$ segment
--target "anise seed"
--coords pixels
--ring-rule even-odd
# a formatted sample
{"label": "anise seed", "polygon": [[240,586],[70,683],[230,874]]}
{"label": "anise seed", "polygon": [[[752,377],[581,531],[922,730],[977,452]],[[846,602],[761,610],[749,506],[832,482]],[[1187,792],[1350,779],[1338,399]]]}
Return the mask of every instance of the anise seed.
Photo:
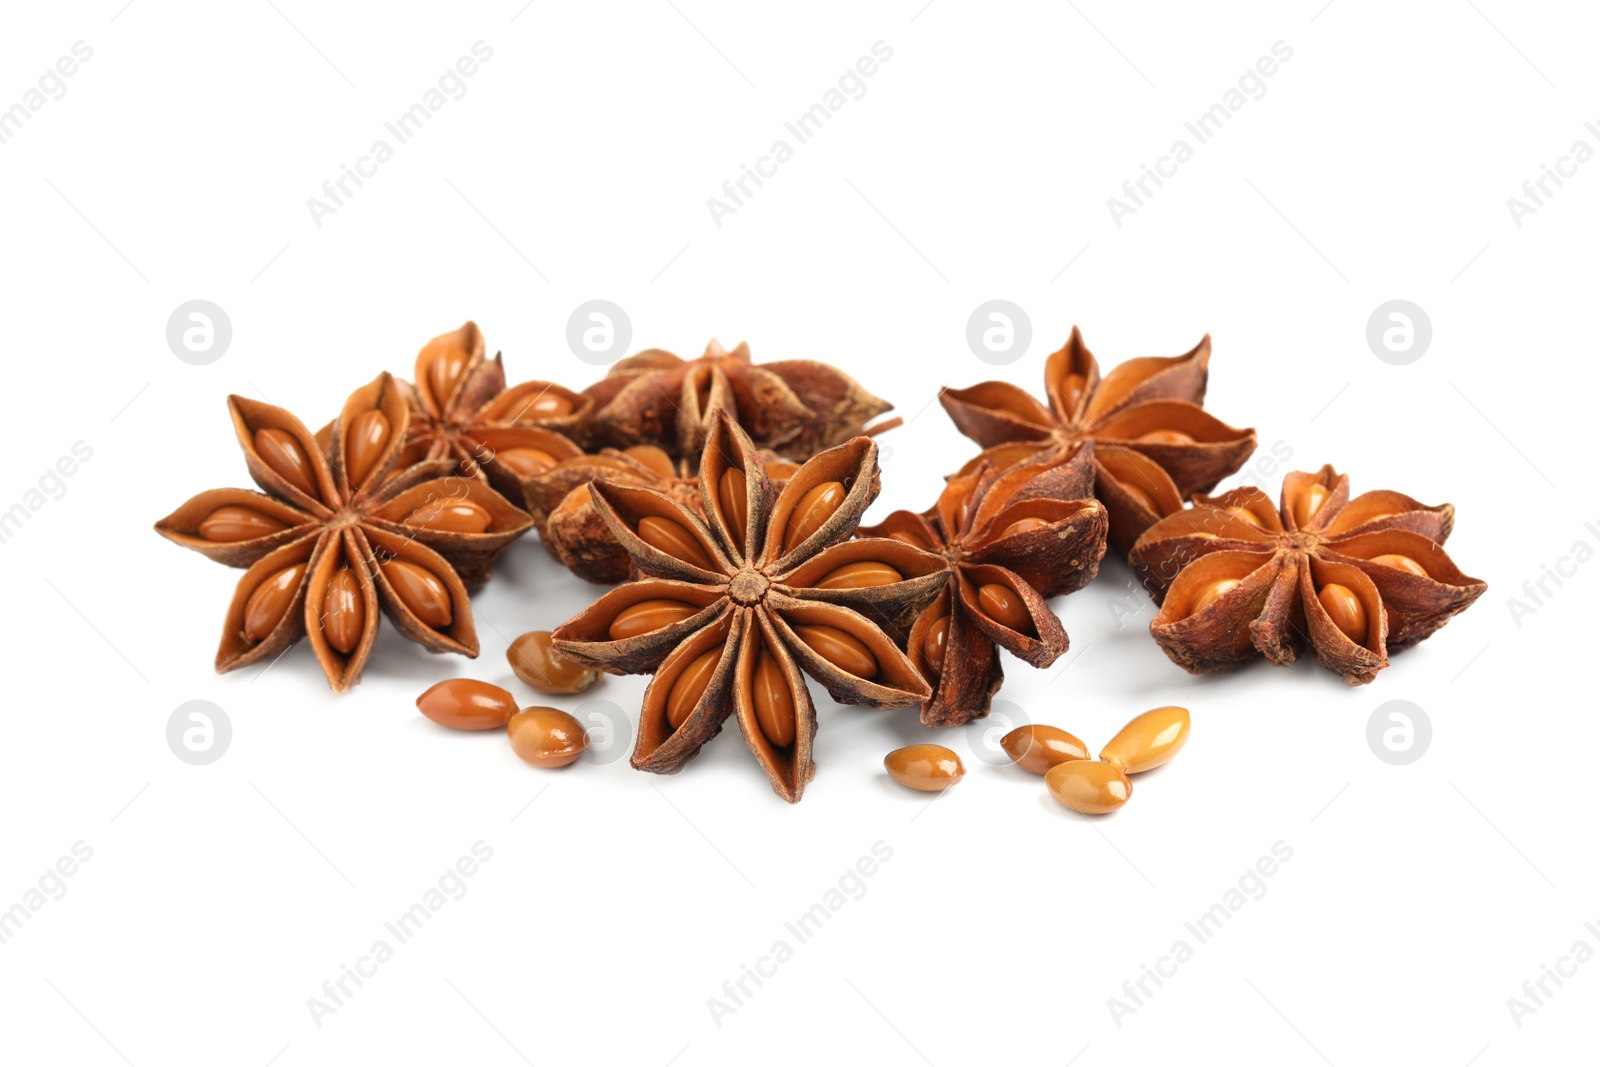
{"label": "anise seed", "polygon": [[1240,579],[1221,579],[1205,586],[1194,598],[1192,603],[1191,614],[1198,614],[1208,608],[1224,595],[1240,584]]}
{"label": "anise seed", "polygon": [[1049,521],[1036,517],[1025,517],[1010,524],[1001,532],[1000,537],[1007,537],[1044,528],[1049,525]]}
{"label": "anise seed", "polygon": [[838,481],[828,481],[816,485],[802,495],[789,518],[783,541],[783,551],[787,553],[792,551],[821,528],[843,503],[846,496],[846,489],[843,483]]}
{"label": "anise seed", "polygon": [[492,523],[492,517],[486,509],[469,500],[425,503],[414,510],[403,520],[405,525],[437,531],[473,534],[485,532]]}
{"label": "anise seed", "polygon": [[950,623],[950,616],[944,616],[932,623],[924,638],[922,650],[924,661],[935,676],[942,676]]}
{"label": "anise seed", "polygon": [[531,448],[509,448],[495,452],[494,458],[518,477],[526,479],[545,473],[555,466],[557,461],[553,455],[542,450]]}
{"label": "anise seed", "polygon": [[887,534],[887,537],[926,551],[932,549],[931,543],[925,538],[918,534],[908,531],[897,531]]}
{"label": "anise seed", "polygon": [[866,645],[852,635],[835,627],[820,625],[798,625],[793,628],[797,636],[818,655],[846,673],[865,679],[872,679],[878,672],[877,660]]}
{"label": "anise seed", "polygon": [[584,665],[552,648],[550,631],[533,631],[521,635],[512,642],[507,651],[507,659],[517,677],[532,688],[547,694],[570,694],[584,691],[598,679],[600,672]]}
{"label": "anise seed", "polygon": [[1195,443],[1193,437],[1180,431],[1172,430],[1153,430],[1139,436],[1134,440],[1145,443],[1179,445]]}
{"label": "anise seed", "polygon": [[389,559],[380,562],[380,568],[402,603],[428,627],[441,630],[453,622],[453,607],[449,590],[441,579],[423,567],[405,560]]}
{"label": "anise seed", "polygon": [[309,496],[316,497],[320,496],[311,464],[297,439],[289,431],[273,428],[265,428],[256,431],[253,439],[256,453],[270,468]]}
{"label": "anise seed", "polygon": [[1031,618],[1021,598],[1011,589],[1003,585],[991,583],[980,586],[977,592],[978,605],[985,615],[1009,629],[1024,633],[1032,632]]}
{"label": "anise seed", "polygon": [[246,603],[243,621],[244,637],[253,643],[261,641],[272,632],[285,616],[303,579],[308,564],[298,563],[285,568],[268,577],[251,594]]}
{"label": "anise seed", "polygon": [[724,650],[720,646],[701,654],[682,670],[670,689],[666,704],[668,722],[674,730],[681,727],[705,693]]}
{"label": "anise seed", "polygon": [[225,505],[212,511],[199,525],[198,532],[203,539],[215,543],[230,543],[248,540],[278,532],[287,528],[286,524],[251,508],[238,505]]}
{"label": "anise seed", "polygon": [[1328,489],[1320,484],[1313,483],[1305,488],[1302,494],[1293,502],[1292,511],[1297,527],[1304,529],[1324,504],[1330,495]]}
{"label": "anise seed", "polygon": [[794,742],[797,724],[794,698],[776,658],[768,651],[762,650],[752,673],[750,698],[761,732],[772,745],[784,749]]}
{"label": "anise seed", "polygon": [[646,516],[638,522],[638,535],[644,542],[674,558],[706,570],[715,570],[713,561],[700,543],[686,527],[674,520],[655,516]]}
{"label": "anise seed", "polygon": [[1398,569],[1419,577],[1429,577],[1428,572],[1413,558],[1399,554],[1383,554],[1371,558],[1369,562]]}
{"label": "anise seed", "polygon": [[366,607],[357,578],[349,566],[341,566],[329,580],[320,621],[323,632],[329,644],[340,653],[348,655],[358,646],[364,628],[366,617]]}
{"label": "anise seed", "polygon": [[362,484],[388,445],[391,433],[391,427],[388,419],[381,411],[373,409],[363,412],[352,421],[346,434],[345,447],[347,477],[352,488]]}
{"label": "anise seed", "polygon": [[867,588],[898,583],[904,580],[903,575],[890,565],[876,561],[859,561],[844,565],[831,571],[815,582],[813,588],[830,590]]}
{"label": "anise seed", "polygon": [[695,605],[670,599],[651,599],[638,602],[619,613],[608,626],[608,636],[610,640],[622,640],[646,634],[687,619],[698,613],[701,609]]}
{"label": "anise seed", "polygon": [[1336,627],[1352,641],[1364,645],[1367,636],[1368,622],[1366,609],[1353,590],[1339,583],[1327,583],[1318,594],[1318,599]]}
{"label": "anise seed", "polygon": [[734,537],[735,542],[743,552],[747,530],[747,484],[745,473],[736,467],[729,467],[720,477],[718,487],[718,504],[724,519]]}

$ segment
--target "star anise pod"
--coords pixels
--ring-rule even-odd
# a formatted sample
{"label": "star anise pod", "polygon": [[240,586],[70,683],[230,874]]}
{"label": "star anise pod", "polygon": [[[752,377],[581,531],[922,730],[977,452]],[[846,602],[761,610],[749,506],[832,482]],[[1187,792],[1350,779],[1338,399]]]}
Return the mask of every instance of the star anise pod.
{"label": "star anise pod", "polygon": [[866,428],[868,421],[893,407],[835,368],[813,360],[789,360],[753,365],[746,342],[729,351],[713,338],[701,358],[686,361],[666,350],[650,349],[618,361],[604,379],[584,391],[596,402],[595,433],[609,445],[655,444],[684,459],[699,455],[717,408],[730,410],[758,447],[771,449],[786,458],[803,462],[819,452],[863,433],[869,437],[899,424],[898,417]]}
{"label": "star anise pod", "polygon": [[1154,524],[1136,543],[1129,559],[1161,605],[1150,631],[1172,660],[1195,674],[1218,670],[1260,654],[1276,665],[1290,664],[1308,639],[1319,661],[1352,685],[1369,683],[1388,662],[1388,654],[1422,641],[1483,594],[1486,584],[1463,574],[1441,547],[1451,531],[1455,511],[1451,505],[1427,506],[1397,491],[1375,491],[1349,498],[1349,478],[1324,465],[1317,473],[1297,472],[1285,476],[1279,506],[1254,487],[1237,488],[1215,497],[1196,496],[1193,507]]}
{"label": "star anise pod", "polygon": [[705,520],[664,493],[597,480],[589,486],[596,509],[644,577],[606,594],[555,631],[553,647],[580,662],[615,673],[654,673],[642,702],[633,767],[657,773],[675,773],[735,714],[744,739],[779,795],[794,803],[814,773],[812,747],[817,715],[801,671],[816,679],[839,702],[877,707],[910,707],[931,696],[929,686],[883,628],[903,622],[935,595],[945,579],[943,559],[894,540],[849,538],[880,487],[875,444],[863,436],[822,453],[801,467],[780,492],[773,489],[751,440],[725,412],[715,417],[699,467]]}
{"label": "star anise pod", "polygon": [[281,408],[239,396],[228,398],[232,419],[251,476],[264,492],[222,488],[199,493],[155,525],[158,533],[211,559],[245,569],[228,610],[215,663],[219,674],[271,658],[306,634],[334,692],[343,692],[357,682],[376,638],[380,606],[403,634],[432,651],[476,656],[478,650],[467,584],[486,580],[497,553],[531,527],[533,519],[483,482],[454,475],[450,460],[422,463],[397,472],[410,414],[396,382],[386,373],[351,395],[329,432],[326,454],[300,420]]}
{"label": "star anise pod", "polygon": [[1191,351],[1179,357],[1140,357],[1123,362],[1102,379],[1096,362],[1075,326],[1066,344],[1047,359],[1044,377],[1048,408],[1019,387],[998,380],[940,393],[941,402],[958,428],[986,450],[960,472],[968,473],[986,459],[1004,467],[1068,449],[1084,439],[1095,442],[1096,494],[1110,514],[1110,541],[1119,553],[1126,553],[1141,532],[1161,517],[1177,512],[1192,493],[1210,491],[1223,477],[1238,470],[1256,447],[1255,430],[1231,428],[1203,410],[1211,345],[1209,334]]}
{"label": "star anise pod", "polygon": [[[655,445],[637,445],[624,449],[608,449],[563,460],[546,473],[532,478],[527,486],[527,505],[535,518],[544,544],[554,557],[576,575],[596,584],[614,584],[627,578],[633,569],[631,557],[611,534],[586,488],[596,478],[604,478],[614,484],[654,489],[669,496],[698,515],[704,517],[698,474],[693,473],[688,460],[675,460]],[[759,458],[772,482],[779,488],[799,466],[766,450],[757,450]]]}
{"label": "star anise pod", "polygon": [[411,416],[399,469],[424,460],[452,459],[462,475],[484,477],[509,499],[522,500],[522,484],[562,460],[583,453],[571,438],[583,435],[595,403],[590,398],[545,381],[528,381],[508,388],[500,355],[486,360],[484,339],[477,325],[470,321],[457,330],[432,339],[419,351],[415,365],[415,383],[396,383],[408,401]]}
{"label": "star anise pod", "polygon": [[1107,510],[1092,496],[1094,444],[1082,441],[1072,452],[1002,470],[990,462],[949,480],[935,507],[925,514],[895,511],[881,524],[860,530],[861,536],[890,538],[942,554],[950,576],[941,593],[913,624],[906,644],[911,660],[935,688],[920,714],[927,726],[954,726],[985,716],[1004,677],[997,646],[1036,667],[1046,667],[1068,649],[1068,635],[1044,598],[1076,591],[1094,578],[1106,548]]}

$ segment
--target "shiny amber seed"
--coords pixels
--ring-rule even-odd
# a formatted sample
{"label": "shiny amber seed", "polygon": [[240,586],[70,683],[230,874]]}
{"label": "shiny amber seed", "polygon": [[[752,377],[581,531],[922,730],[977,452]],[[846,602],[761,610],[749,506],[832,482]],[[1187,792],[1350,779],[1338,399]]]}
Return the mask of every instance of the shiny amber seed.
{"label": "shiny amber seed", "polygon": [[903,575],[890,565],[875,561],[859,561],[844,565],[829,572],[813,584],[812,588],[833,590],[866,588],[893,584],[903,581]]}
{"label": "shiny amber seed", "polygon": [[702,654],[687,665],[672,684],[666,704],[668,720],[673,729],[680,727],[688,718],[706,691],[724,651],[722,647],[717,647]]}
{"label": "shiny amber seed", "polygon": [[517,411],[515,421],[523,422],[562,417],[573,412],[573,403],[562,395],[547,391],[525,401]]}
{"label": "shiny amber seed", "polygon": [[890,539],[898,541],[926,551],[931,550],[932,546],[928,540],[918,534],[908,531],[896,531],[885,535]]}
{"label": "shiny amber seed", "polygon": [[1198,614],[1210,607],[1225,594],[1240,584],[1240,579],[1222,579],[1210,583],[1201,589],[1194,599],[1191,610],[1191,614]]}
{"label": "shiny amber seed", "polygon": [[1224,509],[1235,518],[1259,529],[1265,528],[1261,519],[1247,506],[1235,505]]}
{"label": "shiny amber seed", "polygon": [[399,559],[388,559],[380,562],[380,569],[399,599],[406,608],[426,625],[434,629],[443,629],[453,622],[453,605],[448,586],[437,576],[420,565]]}
{"label": "shiny amber seed", "polygon": [[927,792],[941,791],[959,782],[965,773],[961,760],[955,752],[943,746],[932,744],[916,744],[894,750],[884,757],[884,766],[892,779],[912,789]]}
{"label": "shiny amber seed", "polygon": [[1353,590],[1339,583],[1327,583],[1318,594],[1318,600],[1337,628],[1352,641],[1358,644],[1364,644],[1367,638],[1368,622],[1367,611]]}
{"label": "shiny amber seed", "polygon": [[1025,517],[1010,524],[1001,532],[1000,537],[1007,537],[1022,533],[1030,532],[1047,527],[1050,523],[1043,519],[1035,517]]}
{"label": "shiny amber seed", "polygon": [[469,500],[427,502],[412,511],[404,520],[404,525],[437,531],[473,534],[485,532],[492,523],[492,516],[485,508]]}
{"label": "shiny amber seed", "polygon": [[787,553],[792,551],[824,525],[844,502],[847,492],[844,485],[837,481],[828,481],[816,485],[802,495],[788,520],[783,541],[783,551]]}
{"label": "shiny amber seed", "polygon": [[1083,742],[1074,735],[1057,727],[1039,724],[1030,724],[1015,728],[1000,739],[1000,746],[1018,767],[1030,773],[1043,775],[1053,766],[1067,761],[1089,759],[1089,753]]}
{"label": "shiny amber seed", "polygon": [[329,644],[340,653],[349,655],[359,644],[366,621],[366,606],[357,577],[349,566],[340,566],[329,581],[324,600],[321,621],[322,631]]}
{"label": "shiny amber seed", "polygon": [[297,439],[287,431],[274,428],[265,428],[256,431],[253,438],[256,453],[268,467],[309,496],[320,499],[315,477],[311,463]]}
{"label": "shiny amber seed", "polygon": [[245,638],[252,642],[259,642],[271,633],[280,623],[292,604],[306,571],[307,565],[299,562],[271,575],[255,588],[247,600],[244,611],[243,628]]}
{"label": "shiny amber seed", "polygon": [[1128,774],[1140,773],[1161,765],[1173,758],[1186,744],[1190,732],[1191,718],[1188,710],[1180,706],[1162,706],[1140,714],[1128,722],[1099,753],[1099,758]]}
{"label": "shiny amber seed", "polygon": [[608,637],[612,640],[622,640],[643,635],[683,621],[698,613],[702,609],[692,604],[669,599],[651,599],[638,602],[625,609],[615,617],[608,627]]}
{"label": "shiny amber seed", "polygon": [[1371,558],[1369,562],[1401,570],[1418,577],[1429,577],[1428,572],[1413,558],[1399,554],[1383,554]]}
{"label": "shiny amber seed", "polygon": [[634,445],[623,450],[626,454],[665,478],[673,478],[676,474],[674,462],[665,450],[653,445]]}
{"label": "shiny amber seed", "polygon": [[533,631],[521,635],[512,642],[507,651],[507,659],[517,677],[532,688],[547,694],[570,694],[585,691],[599,678],[601,671],[586,666],[560,652],[551,645],[551,633],[547,631]]}
{"label": "shiny amber seed", "polygon": [[224,505],[211,512],[199,525],[198,532],[204,540],[215,543],[233,543],[265,536],[286,529],[286,524],[249,507],[237,505]]}
{"label": "shiny amber seed", "polygon": [[1053,798],[1066,807],[1084,814],[1104,814],[1117,810],[1131,797],[1131,783],[1125,774],[1112,764],[1099,760],[1076,760],[1060,763],[1045,773],[1046,785]]}
{"label": "shiny amber seed", "polygon": [[1167,429],[1149,431],[1138,436],[1135,440],[1144,443],[1178,445],[1194,443],[1194,438],[1184,432]]}
{"label": "shiny amber seed", "polygon": [[674,520],[657,516],[646,516],[638,522],[638,535],[645,543],[674,558],[705,570],[716,570],[713,561],[702,545],[685,526]]}
{"label": "shiny amber seed", "polygon": [[1162,514],[1161,510],[1152,496],[1142,489],[1127,482],[1120,482],[1122,489],[1140,506],[1145,510],[1158,516]]}
{"label": "shiny amber seed", "polygon": [[950,623],[950,616],[943,616],[931,624],[924,638],[922,650],[924,662],[936,677],[942,675]]}
{"label": "shiny amber seed", "polygon": [[352,421],[345,435],[346,476],[352,487],[361,485],[382,455],[390,440],[391,428],[388,418],[381,411],[373,409],[363,412]]}
{"label": "shiny amber seed", "polygon": [[557,462],[554,456],[540,449],[521,447],[500,450],[494,453],[494,459],[517,477],[524,479],[534,477],[547,472],[555,466]]}
{"label": "shiny amber seed", "polygon": [[586,730],[572,715],[551,707],[536,706],[524,709],[511,716],[507,724],[508,739],[514,752],[526,762],[536,767],[555,768],[567,766],[580,758],[587,747]]}
{"label": "shiny amber seed", "polygon": [[770,480],[775,483],[786,481],[799,471],[799,465],[790,461],[781,459],[768,462],[764,468]]}
{"label": "shiny amber seed", "polygon": [[428,383],[437,405],[441,410],[447,407],[470,360],[470,353],[460,348],[445,348],[441,346],[428,366]]}
{"label": "shiny amber seed", "polygon": [[843,630],[825,625],[796,625],[794,629],[795,634],[818,655],[845,673],[865,679],[872,679],[878,673],[878,664],[870,649],[861,641]]}
{"label": "shiny amber seed", "polygon": [[1307,526],[1329,497],[1329,490],[1318,482],[1307,486],[1292,506],[1291,511],[1298,528],[1303,529]]}
{"label": "shiny amber seed", "polygon": [[777,659],[769,652],[762,649],[757,659],[750,681],[749,700],[762,735],[773,745],[780,748],[789,746],[794,742],[797,726],[795,700]]}
{"label": "shiny amber seed", "polygon": [[991,619],[1012,630],[1022,633],[1032,633],[1032,621],[1024,603],[1015,591],[1003,585],[992,583],[980,586],[977,592],[977,601],[982,612]]}
{"label": "shiny amber seed", "polygon": [[737,546],[744,552],[747,529],[747,483],[744,471],[730,466],[720,477],[718,487],[718,506]]}
{"label": "shiny amber seed", "polygon": [[453,729],[478,730],[504,727],[517,710],[515,698],[509,691],[486,682],[468,678],[452,678],[438,683],[427,690],[416,699],[416,707],[430,720]]}

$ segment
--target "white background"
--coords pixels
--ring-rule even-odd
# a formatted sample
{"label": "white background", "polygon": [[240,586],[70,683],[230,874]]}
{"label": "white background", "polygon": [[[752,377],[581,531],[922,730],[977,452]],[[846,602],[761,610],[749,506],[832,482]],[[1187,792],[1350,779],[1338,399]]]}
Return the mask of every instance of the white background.
{"label": "white background", "polygon": [[[7,346],[2,511],[81,439],[94,454],[1,550],[7,656],[0,908],[16,903],[79,840],[94,854],[0,951],[5,1061],[150,1064],[927,1062],[1172,1063],[1204,1055],[1275,1064],[1572,1062],[1589,1055],[1600,963],[1586,964],[1518,1027],[1505,1002],[1582,939],[1599,951],[1594,780],[1592,563],[1517,624],[1506,601],[1581,540],[1598,547],[1591,446],[1598,161],[1516,227],[1505,202],[1600,119],[1593,13],[1578,5],[1348,0],[1200,5],[821,4],[776,11],[709,0],[348,5],[103,0],[10,8],[0,40],[0,107],[15,103],[79,39],[94,55],[0,151]],[[1209,410],[1292,450],[1291,470],[1334,462],[1358,491],[1388,487],[1459,508],[1450,555],[1490,590],[1475,607],[1360,689],[1309,662],[1196,680],[1166,661],[1120,562],[1059,607],[1073,650],[1046,672],[1011,661],[1002,700],[1099,745],[1133,713],[1168,702],[1194,709],[1190,746],[1114,816],[1092,822],[1054,805],[1038,779],[978,759],[978,734],[928,735],[912,715],[819,705],[818,775],[798,807],[776,799],[734,731],[665,780],[614,763],[545,773],[519,763],[500,736],[448,734],[414,712],[420,690],[457,672],[514,685],[502,654],[512,636],[559,623],[594,595],[527,538],[475,602],[483,655],[474,663],[432,657],[385,630],[359,688],[336,699],[303,644],[269,670],[214,676],[210,661],[236,573],[162,541],[149,526],[198,490],[248,483],[223,402],[230,392],[269,399],[318,426],[379,369],[407,374],[423,340],[475,318],[511,375],[583,386],[599,374],[566,348],[567,316],[594,297],[627,309],[635,343],[696,355],[708,337],[751,341],[758,360],[810,356],[842,365],[911,420],[885,438],[884,492],[869,518],[926,504],[972,449],[932,401],[938,388],[1002,376],[1038,390],[1043,360],[1077,322],[1105,366],[1215,338]],[[705,203],[881,39],[894,56],[743,208],[716,227]],[[1281,39],[1294,56],[1138,213],[1114,225],[1105,203]],[[454,900],[319,1027],[306,1005],[480,839],[494,853]],[[494,57],[320,229],[305,206],[480,39]],[[894,853],[828,925],[718,1027],[707,1006],[880,840]],[[967,780],[932,806],[882,774],[885,751],[921,739],[948,742],[967,759]],[[1026,308],[1035,336],[1023,359],[997,370],[968,351],[966,318],[992,297]],[[1427,310],[1433,345],[1408,367],[1381,363],[1364,341],[1372,309],[1400,297]],[[193,768],[167,750],[167,717],[192,698],[225,708],[234,739],[218,763]],[[234,341],[217,363],[188,366],[166,347],[167,316],[196,297],[226,309]],[[1417,763],[1391,767],[1367,748],[1367,719],[1390,698],[1424,707],[1434,740]],[[1294,853],[1209,943],[1185,930],[1280,840]],[[1195,956],[1118,1026],[1106,1002],[1184,938]],[[643,679],[607,679],[586,697],[635,709]]]}

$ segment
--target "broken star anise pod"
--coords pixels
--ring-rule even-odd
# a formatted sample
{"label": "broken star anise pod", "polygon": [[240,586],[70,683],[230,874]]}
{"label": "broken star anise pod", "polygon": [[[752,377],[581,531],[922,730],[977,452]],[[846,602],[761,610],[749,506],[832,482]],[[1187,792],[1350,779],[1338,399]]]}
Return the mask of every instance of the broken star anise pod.
{"label": "broken star anise pod", "polygon": [[657,444],[681,459],[698,456],[718,407],[732,412],[758,448],[770,448],[782,457],[803,462],[819,452],[863,433],[869,437],[899,424],[898,417],[866,428],[868,421],[893,407],[835,368],[813,360],[785,360],[753,365],[746,342],[729,351],[713,338],[702,357],[688,361],[662,349],[647,350],[618,361],[604,378],[584,391],[596,404],[594,434],[605,443],[619,447],[640,444]]}
{"label": "broken star anise pod", "polygon": [[860,530],[862,536],[892,538],[943,555],[950,577],[941,593],[913,624],[906,644],[911,660],[935,688],[920,713],[927,726],[955,726],[986,715],[1004,676],[997,645],[1035,667],[1046,667],[1068,649],[1068,635],[1044,598],[1076,591],[1094,578],[1106,548],[1108,520],[1105,508],[1092,496],[1094,444],[1082,441],[1071,453],[1002,470],[990,462],[949,480],[935,507],[925,514],[897,510],[879,525]]}
{"label": "broken star anise pod", "polygon": [[500,355],[486,360],[484,339],[477,325],[470,321],[457,330],[432,339],[419,351],[415,365],[415,383],[396,383],[408,401],[411,417],[398,470],[424,460],[450,459],[462,475],[484,477],[509,499],[521,501],[524,482],[582,451],[571,439],[583,435],[594,404],[590,398],[545,381],[528,381],[508,388]]}
{"label": "broken star anise pod", "polygon": [[1110,544],[1125,554],[1142,531],[1161,517],[1177,512],[1190,495],[1211,490],[1223,477],[1238,470],[1256,447],[1255,430],[1231,428],[1203,410],[1211,345],[1209,334],[1191,351],[1179,357],[1140,357],[1124,361],[1102,379],[1096,362],[1075,326],[1065,346],[1047,358],[1044,377],[1048,408],[1016,385],[995,380],[941,393],[941,402],[960,431],[986,449],[960,472],[967,473],[985,459],[1003,467],[1072,448],[1079,440],[1095,442],[1096,495],[1110,512]]}
{"label": "broken star anise pod", "polygon": [[468,596],[469,584],[486,580],[497,553],[531,527],[533,519],[483,482],[454,475],[451,461],[424,462],[396,473],[408,423],[407,402],[387,372],[351,395],[329,431],[326,454],[300,420],[281,408],[239,396],[229,397],[230,414],[252,478],[265,492],[219,488],[198,494],[155,525],[162,536],[220,562],[246,569],[229,606],[216,659],[219,674],[274,657],[305,634],[334,692],[343,692],[357,682],[376,638],[380,606],[404,635],[432,651],[476,656],[478,648]]}
{"label": "broken star anise pod", "polygon": [[935,595],[946,578],[942,558],[888,539],[850,540],[861,515],[880,489],[875,444],[863,436],[822,453],[803,465],[780,492],[773,488],[751,440],[724,411],[714,419],[699,467],[705,520],[665,493],[598,480],[589,486],[596,509],[644,577],[613,590],[555,631],[553,647],[580,662],[615,673],[653,673],[641,706],[633,767],[657,773],[675,773],[735,715],[747,745],[781,797],[796,802],[815,771],[811,751],[817,716],[802,672],[814,678],[839,702],[886,708],[913,706],[930,696],[930,688],[883,627],[901,624]]}
{"label": "broken star anise pod", "polygon": [[1237,488],[1215,497],[1197,496],[1193,506],[1150,527],[1134,546],[1129,560],[1161,605],[1150,631],[1173,662],[1196,674],[1218,670],[1261,654],[1277,666],[1292,663],[1307,639],[1320,662],[1352,685],[1370,683],[1392,652],[1422,641],[1479,597],[1487,585],[1462,573],[1441,546],[1453,528],[1452,505],[1427,506],[1397,491],[1372,491],[1350,499],[1348,478],[1325,466],[1315,473],[1295,472],[1285,477],[1279,506],[1254,487]]}

